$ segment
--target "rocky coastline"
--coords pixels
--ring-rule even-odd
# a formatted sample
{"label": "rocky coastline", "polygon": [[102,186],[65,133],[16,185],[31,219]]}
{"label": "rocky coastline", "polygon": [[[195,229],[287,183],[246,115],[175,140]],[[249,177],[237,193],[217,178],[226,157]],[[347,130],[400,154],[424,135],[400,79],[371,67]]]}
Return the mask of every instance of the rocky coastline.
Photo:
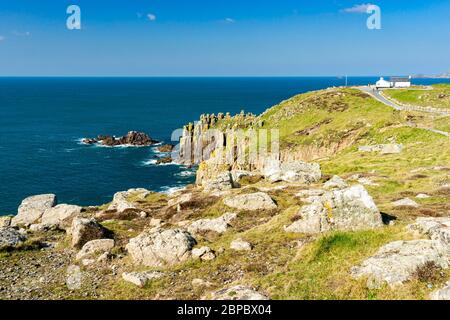
{"label": "rocky coastline", "polygon": [[144,133],[135,131],[131,131],[122,137],[118,137],[106,135],[100,135],[95,138],[86,138],[82,139],[82,143],[89,145],[98,144],[109,147],[126,146],[151,146],[159,143],[159,141],[153,140],[151,137]]}
{"label": "rocky coastline", "polygon": [[[59,202],[55,194],[34,195],[23,200],[15,217],[0,218],[0,299],[234,299],[258,300],[307,297],[320,298],[327,291],[331,298],[355,297],[362,298],[375,294],[382,298],[449,299],[450,234],[448,166],[422,163],[406,172],[410,190],[393,193],[398,184],[391,178],[401,169],[392,167],[417,144],[405,140],[396,144],[391,133],[386,139],[367,139],[374,125],[351,122],[338,136],[339,148],[333,135],[326,146],[319,136],[315,141],[321,141],[314,154],[299,152],[291,139],[299,134],[282,138],[280,154],[268,152],[253,161],[239,161],[239,149],[245,155],[252,146],[250,139],[238,140],[239,130],[271,129],[266,125],[278,117],[276,111],[287,117],[302,104],[309,106],[319,95],[310,94],[287,102],[259,116],[243,113],[233,116],[228,114],[202,115],[198,123],[185,125],[177,154],[161,158],[162,163],[172,161],[186,165],[198,165],[196,183],[174,193],[167,195],[140,188],[117,192],[109,203],[88,208]],[[130,132],[123,138],[101,137],[85,142],[109,145],[153,145],[157,142],[144,134]],[[340,103],[330,104],[338,118],[349,98],[356,99],[356,107],[368,99],[352,90],[335,89],[323,92]],[[308,124],[299,129],[303,145],[312,150],[307,139],[324,126],[331,126],[333,122],[318,119],[315,126]],[[396,115],[388,113],[384,131],[404,129]],[[429,179],[434,188],[416,186],[421,179]],[[158,146],[161,153],[174,152],[173,145]],[[325,130],[326,137],[336,133],[331,130]],[[304,135],[305,127],[314,128]]]}

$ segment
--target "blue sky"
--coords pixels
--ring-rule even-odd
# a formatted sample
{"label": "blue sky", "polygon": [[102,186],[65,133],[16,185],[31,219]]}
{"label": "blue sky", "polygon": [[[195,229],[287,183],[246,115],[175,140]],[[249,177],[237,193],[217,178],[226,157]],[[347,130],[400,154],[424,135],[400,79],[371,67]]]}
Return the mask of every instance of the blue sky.
{"label": "blue sky", "polygon": [[[378,1],[318,0],[190,0],[16,0],[12,1],[0,0],[0,76],[247,76],[369,75],[386,74],[440,73],[450,71],[450,0],[382,0]],[[366,26],[367,14],[358,10],[370,3],[381,7],[382,30],[369,30]],[[81,30],[67,30],[66,25],[66,8],[74,3],[81,8]]]}

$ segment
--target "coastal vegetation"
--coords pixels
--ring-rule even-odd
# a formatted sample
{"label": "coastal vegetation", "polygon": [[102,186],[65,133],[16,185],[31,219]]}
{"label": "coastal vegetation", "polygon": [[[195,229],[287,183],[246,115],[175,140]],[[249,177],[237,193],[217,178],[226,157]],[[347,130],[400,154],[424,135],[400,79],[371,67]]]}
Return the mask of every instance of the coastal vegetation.
{"label": "coastal vegetation", "polygon": [[[17,225],[28,239],[18,245],[2,249],[0,262],[0,298],[99,299],[191,299],[214,298],[220,289],[244,286],[254,294],[258,293],[271,299],[428,299],[450,279],[450,271],[437,259],[429,259],[427,264],[416,264],[406,279],[395,285],[386,280],[374,286],[370,283],[372,275],[355,276],[354,268],[371,262],[381,248],[395,242],[435,244],[427,232],[410,232],[418,218],[436,219],[448,217],[450,210],[450,137],[429,130],[450,131],[449,117],[435,114],[394,110],[355,88],[331,88],[295,96],[257,115],[248,114],[209,116],[208,127],[217,129],[238,128],[246,130],[279,129],[281,159],[297,163],[288,170],[296,174],[294,181],[281,173],[276,179],[262,168],[238,168],[234,165],[218,167],[213,161],[203,161],[199,167],[197,183],[171,195],[165,195],[142,189],[133,189],[117,193],[111,203],[96,207],[85,208],[70,217],[74,220],[81,219],[87,228],[93,224],[85,220],[93,219],[113,234],[114,246],[105,256],[92,255],[84,259],[76,260],[78,250],[72,247],[69,239],[79,232],[73,226],[45,225],[37,220],[28,226]],[[388,90],[387,94],[402,102],[438,108],[450,108],[449,86],[436,85],[430,90],[415,89]],[[308,222],[308,210],[314,210],[312,216],[322,215],[321,228],[329,224],[329,229],[318,232],[292,232],[286,227]],[[72,265],[79,266],[82,279],[80,287],[72,289],[67,288],[67,268]],[[364,223],[373,218],[373,224],[357,225],[359,215],[365,215]],[[351,222],[339,220],[341,212],[346,212]],[[175,242],[169,249],[159,243]],[[315,166],[302,161],[318,163],[320,171]],[[186,134],[195,131],[192,125]],[[31,241],[33,246],[22,247]]]}

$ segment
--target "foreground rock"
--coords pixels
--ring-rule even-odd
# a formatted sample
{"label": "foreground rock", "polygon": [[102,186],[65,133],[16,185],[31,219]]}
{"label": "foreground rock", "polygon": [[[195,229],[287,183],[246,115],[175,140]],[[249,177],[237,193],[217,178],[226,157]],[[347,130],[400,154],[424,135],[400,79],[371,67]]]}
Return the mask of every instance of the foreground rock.
{"label": "foreground rock", "polygon": [[126,247],[127,250],[135,263],[151,267],[159,267],[167,265],[174,265],[184,261],[190,258],[192,248],[196,245],[196,240],[188,232],[178,229],[173,229],[171,230],[167,230],[145,231],[135,238],[131,239]]}
{"label": "foreground rock", "polygon": [[340,190],[326,192],[321,196],[313,196],[311,204],[303,206],[299,212],[299,219],[289,226],[285,227],[285,231],[290,232],[312,234],[334,230],[347,230],[351,231],[377,228],[383,225],[381,216],[379,211],[373,200],[364,187],[360,185],[356,185],[351,187]]}
{"label": "foreground rock", "polygon": [[227,231],[230,222],[234,220],[238,216],[234,213],[227,213],[222,216],[218,218],[214,219],[204,219],[198,220],[194,222],[188,227],[188,231],[192,233],[206,232],[211,231],[221,234]]}
{"label": "foreground rock", "polygon": [[43,215],[41,221],[42,226],[46,228],[58,228],[63,230],[67,230],[71,226],[73,219],[80,216],[82,209],[80,206],[64,204],[61,204],[46,210]]}
{"label": "foreground rock", "polygon": [[26,237],[20,233],[20,232],[15,229],[11,227],[1,227],[0,230],[0,250],[2,250],[16,247],[23,243],[26,239]]}
{"label": "foreground rock", "polygon": [[92,240],[84,244],[81,250],[77,253],[76,258],[76,260],[79,260],[87,258],[91,256],[108,252],[114,247],[114,240],[110,239],[100,239],[96,240]]}
{"label": "foreground rock", "polygon": [[11,225],[14,226],[22,225],[27,226],[37,222],[42,216],[46,210],[51,208],[56,205],[57,201],[56,195],[52,194],[43,194],[29,197],[23,200],[21,204],[18,209],[18,213],[12,220]]}
{"label": "foreground rock", "polygon": [[122,276],[123,280],[131,283],[137,286],[142,288],[143,287],[150,281],[156,279],[158,279],[164,276],[164,273],[156,271],[147,271],[145,272],[132,272],[128,273],[126,272],[122,273]]}
{"label": "foreground rock", "polygon": [[219,290],[211,294],[210,300],[269,300],[269,298],[255,290],[247,286],[238,285],[232,287]]}
{"label": "foreground rock", "polygon": [[432,240],[413,240],[411,241],[395,241],[384,246],[372,257],[366,260],[360,265],[351,269],[351,275],[356,278],[364,277],[368,277],[367,284],[369,288],[379,288],[384,282],[391,286],[399,285],[411,279],[417,270],[428,263],[431,263],[443,269],[448,268],[449,262],[448,250],[438,241]]}
{"label": "foreground rock", "polygon": [[234,209],[251,211],[262,210],[272,210],[278,208],[274,201],[270,197],[270,196],[265,193],[261,192],[256,192],[258,193],[247,194],[234,196],[226,198],[223,201],[225,205],[229,207]]}
{"label": "foreground rock", "polygon": [[94,219],[77,218],[73,220],[72,225],[69,231],[72,237],[72,247],[79,248],[83,247],[86,243],[92,240],[107,238],[111,237],[111,231],[107,229],[100,224]]}
{"label": "foreground rock", "polygon": [[116,210],[119,214],[129,209],[137,209],[137,208],[130,199],[134,197],[138,199],[145,199],[145,197],[151,193],[149,190],[142,188],[135,188],[115,193],[113,197],[113,200],[109,206],[107,210]]}
{"label": "foreground rock", "polygon": [[450,281],[448,282],[447,282],[443,288],[434,292],[430,295],[430,299],[433,300],[450,300]]}
{"label": "foreground rock", "polygon": [[321,174],[320,165],[316,163],[307,163],[302,161],[298,161],[283,163],[272,161],[270,165],[265,167],[262,171],[263,175],[269,180],[273,182],[278,181],[282,181],[302,183],[310,184],[311,183],[318,182],[321,178]]}
{"label": "foreground rock", "polygon": [[96,138],[89,138],[83,139],[83,143],[88,144],[94,144],[98,143],[102,145],[111,147],[124,145],[135,146],[149,146],[158,143],[158,141],[154,140],[144,133],[134,131],[130,131],[124,136],[117,138],[115,136],[101,135]]}

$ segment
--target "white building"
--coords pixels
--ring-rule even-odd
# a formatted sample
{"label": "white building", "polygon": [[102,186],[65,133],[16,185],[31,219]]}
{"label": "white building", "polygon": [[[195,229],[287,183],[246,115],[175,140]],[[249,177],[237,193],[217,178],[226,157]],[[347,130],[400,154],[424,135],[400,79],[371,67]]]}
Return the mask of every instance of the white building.
{"label": "white building", "polygon": [[411,77],[391,77],[390,81],[391,81],[393,89],[394,88],[407,88],[411,87]]}
{"label": "white building", "polygon": [[391,88],[391,82],[384,80],[384,78],[382,77],[380,77],[380,81],[379,79],[376,83],[376,88]]}
{"label": "white building", "polygon": [[392,77],[391,76],[390,81],[385,80],[382,76],[376,83],[376,85],[375,85],[377,89],[384,88],[407,88],[411,87],[411,77]]}

